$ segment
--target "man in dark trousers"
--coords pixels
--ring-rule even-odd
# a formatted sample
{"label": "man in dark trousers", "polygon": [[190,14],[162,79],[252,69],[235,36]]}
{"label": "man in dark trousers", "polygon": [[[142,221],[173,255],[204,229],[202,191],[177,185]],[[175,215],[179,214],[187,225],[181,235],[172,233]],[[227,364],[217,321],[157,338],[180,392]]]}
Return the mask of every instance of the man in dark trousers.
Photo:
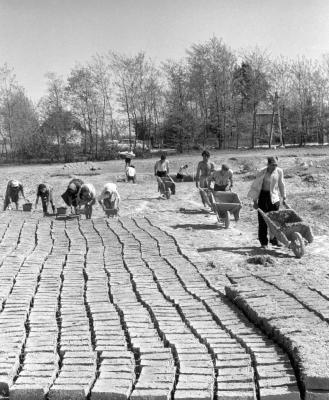
{"label": "man in dark trousers", "polygon": [[[260,209],[266,213],[272,211],[278,211],[280,206],[280,194],[284,203],[286,199],[284,176],[282,169],[278,167],[278,161],[276,157],[268,157],[268,162],[266,167],[259,171],[248,193],[248,197],[252,199],[254,203],[253,206],[256,209]],[[267,225],[262,216],[258,212],[258,220],[259,224],[258,233],[258,237],[262,248],[267,248],[268,244],[267,230]],[[270,243],[274,246],[281,246],[275,237],[270,238]]]}

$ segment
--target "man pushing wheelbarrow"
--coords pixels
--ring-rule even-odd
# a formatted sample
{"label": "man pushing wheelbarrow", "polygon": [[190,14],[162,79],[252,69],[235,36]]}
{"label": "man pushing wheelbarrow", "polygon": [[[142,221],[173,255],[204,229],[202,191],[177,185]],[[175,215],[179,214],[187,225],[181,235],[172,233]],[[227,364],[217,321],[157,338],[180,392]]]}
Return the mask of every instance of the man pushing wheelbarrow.
{"label": "man pushing wheelbarrow", "polygon": [[156,177],[158,185],[158,190],[162,196],[164,196],[168,199],[170,198],[171,194],[175,195],[175,184],[174,182],[169,175],[169,162],[167,159],[166,154],[162,154],[159,160],[155,163],[154,168],[154,174]]}
{"label": "man pushing wheelbarrow", "polygon": [[[254,201],[253,207],[258,210],[258,219],[259,223],[258,234],[258,238],[263,249],[268,248],[268,228],[270,235],[270,243],[274,246],[279,247],[283,244],[291,248],[299,259],[304,253],[304,239],[310,243],[313,241],[313,235],[311,230],[294,211],[290,209],[286,202],[286,195],[284,177],[282,169],[278,167],[278,161],[276,157],[268,157],[267,166],[258,173],[247,195]],[[279,211],[280,203],[280,195],[283,203],[288,210]]]}
{"label": "man pushing wheelbarrow", "polygon": [[[235,221],[239,221],[239,215],[241,207],[242,207],[241,202],[237,194],[230,191],[233,185],[233,171],[225,164],[223,164],[220,170],[214,170],[214,166],[207,162],[208,154],[203,154],[204,160],[199,163],[196,180],[203,204],[209,206],[214,212],[217,218],[218,222],[223,222],[225,227],[228,228],[230,224],[230,214],[233,214]],[[210,182],[214,180],[214,188],[210,190]],[[202,186],[201,184],[201,176],[205,178]],[[203,166],[207,166],[209,168],[202,168]]]}

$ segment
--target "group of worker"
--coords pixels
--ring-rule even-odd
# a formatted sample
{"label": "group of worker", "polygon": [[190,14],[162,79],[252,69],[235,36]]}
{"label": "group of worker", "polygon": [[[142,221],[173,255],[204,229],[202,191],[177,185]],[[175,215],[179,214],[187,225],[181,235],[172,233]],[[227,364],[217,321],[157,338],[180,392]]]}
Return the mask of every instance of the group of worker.
{"label": "group of worker", "polygon": [[[69,182],[66,190],[61,196],[64,201],[69,207],[73,207],[76,214],[82,206],[85,206],[84,211],[87,219],[91,219],[93,207],[97,200],[104,210],[109,209],[119,209],[120,197],[115,183],[106,183],[100,195],[96,198],[96,188],[90,183],[84,183],[81,179],[75,178]],[[53,198],[53,187],[46,183],[42,183],[37,186],[36,194],[35,207],[36,209],[40,198],[44,215],[48,215],[48,208],[50,203],[53,212],[54,214],[56,210]],[[4,210],[6,210],[11,203],[15,203],[17,210],[18,208],[19,196],[21,194],[26,201],[23,184],[17,180],[10,180],[7,185],[4,203]]]}
{"label": "group of worker", "polygon": [[[276,157],[268,157],[267,166],[258,173],[248,193],[248,197],[252,199],[254,208],[267,212],[280,210],[280,194],[284,204],[286,197],[284,178],[282,169],[278,167],[278,161]],[[74,208],[76,214],[84,204],[86,218],[91,219],[93,207],[97,200],[104,210],[119,209],[120,197],[116,183],[106,183],[97,199],[95,187],[89,183],[84,183],[81,179],[75,178],[69,182],[66,190],[61,197],[67,205]],[[233,186],[233,172],[226,164],[222,164],[221,169],[216,169],[214,164],[210,159],[210,152],[205,149],[202,153],[202,161],[198,162],[195,181],[198,189],[211,188],[215,191],[230,191]],[[42,183],[37,186],[36,194],[35,209],[40,197],[44,214],[48,215],[48,207],[50,203],[53,213],[55,213],[55,207],[53,199],[53,187],[46,183]],[[22,183],[16,180],[10,180],[7,185],[4,204],[5,211],[11,202],[15,203],[18,210],[19,193],[26,200]],[[169,175],[169,162],[163,153],[154,166],[154,173],[160,186],[162,178]],[[267,225],[260,213],[258,213],[259,226],[258,231],[258,238],[263,249],[268,246]],[[127,182],[131,181],[136,184],[136,171],[129,158],[127,158],[125,167]],[[182,181],[189,165],[185,164],[180,167],[176,177],[177,181]],[[275,246],[280,246],[276,238],[270,238],[270,243]],[[175,193],[173,187],[171,192]]]}
{"label": "group of worker", "polygon": [[198,164],[196,174],[196,188],[206,188],[210,187],[211,183],[214,182],[213,191],[229,191],[233,186],[233,171],[229,168],[227,164],[222,164],[221,169],[216,169],[214,163],[210,161],[210,155],[209,151],[205,150],[202,153],[202,160]]}
{"label": "group of worker", "polygon": [[[198,162],[195,180],[197,188],[209,188],[213,184],[213,190],[218,191],[229,191],[233,186],[233,172],[226,164],[222,164],[221,169],[216,169],[215,164],[210,161],[210,155],[209,151],[205,150],[202,153],[202,161]],[[165,154],[162,154],[160,160],[157,161],[154,166],[154,173],[156,177],[161,178],[169,175],[169,162],[167,159]],[[183,181],[187,171],[188,165],[186,164],[180,167],[176,175],[176,181]]]}
{"label": "group of worker", "polygon": [[[286,204],[286,194],[283,170],[278,167],[278,157],[267,157],[267,166],[258,172],[252,184],[247,196],[253,200],[253,208],[257,210],[259,209],[266,213],[273,211],[278,211],[280,206],[280,196],[284,205]],[[213,191],[224,191],[231,190],[233,186],[233,171],[224,163],[219,171],[215,169],[215,164],[210,161],[210,153],[206,150],[202,152],[203,159],[198,164],[196,176],[196,186],[199,188],[209,188],[212,181],[214,182]],[[266,249],[270,242],[272,246],[281,247],[276,237],[272,237],[268,238],[268,228],[266,223],[260,212],[258,212],[258,238],[262,248]]]}

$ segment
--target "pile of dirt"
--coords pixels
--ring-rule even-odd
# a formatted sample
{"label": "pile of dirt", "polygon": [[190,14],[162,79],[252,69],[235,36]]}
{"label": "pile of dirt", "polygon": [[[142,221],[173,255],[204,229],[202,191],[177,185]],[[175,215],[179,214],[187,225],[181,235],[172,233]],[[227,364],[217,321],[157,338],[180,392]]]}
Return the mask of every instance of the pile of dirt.
{"label": "pile of dirt", "polygon": [[265,255],[255,255],[257,256],[253,256],[247,259],[247,263],[251,264],[269,266],[273,266],[275,265],[275,261],[271,256]]}

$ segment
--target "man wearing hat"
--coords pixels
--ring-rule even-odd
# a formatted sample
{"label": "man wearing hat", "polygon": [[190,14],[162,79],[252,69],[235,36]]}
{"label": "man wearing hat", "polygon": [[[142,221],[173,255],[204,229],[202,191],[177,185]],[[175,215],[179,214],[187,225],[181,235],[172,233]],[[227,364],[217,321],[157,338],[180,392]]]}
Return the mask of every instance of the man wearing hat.
{"label": "man wearing hat", "polygon": [[[280,194],[284,203],[286,199],[286,195],[284,179],[284,175],[282,169],[278,167],[278,161],[277,157],[268,157],[267,167],[263,168],[257,175],[248,193],[248,197],[252,199],[254,203],[253,206],[255,209],[259,208],[266,213],[271,211],[275,211],[279,210],[280,204]],[[268,246],[267,225],[262,216],[258,212],[258,223],[259,221],[258,237],[262,248],[266,248]],[[280,245],[275,237],[270,239],[270,243],[275,246],[280,246]]]}
{"label": "man wearing hat", "polygon": [[16,205],[16,210],[18,210],[19,193],[21,193],[24,199],[25,199],[25,197],[22,183],[16,180],[10,180],[7,185],[5,196],[4,205],[4,212],[11,202],[14,202]]}
{"label": "man wearing hat", "polygon": [[46,183],[41,183],[43,184],[39,184],[37,188],[37,192],[35,204],[35,208],[36,210],[38,204],[39,198],[40,196],[44,215],[48,215],[48,206],[50,202],[52,209],[53,213],[55,213],[55,207],[53,201],[53,187],[50,185]]}

